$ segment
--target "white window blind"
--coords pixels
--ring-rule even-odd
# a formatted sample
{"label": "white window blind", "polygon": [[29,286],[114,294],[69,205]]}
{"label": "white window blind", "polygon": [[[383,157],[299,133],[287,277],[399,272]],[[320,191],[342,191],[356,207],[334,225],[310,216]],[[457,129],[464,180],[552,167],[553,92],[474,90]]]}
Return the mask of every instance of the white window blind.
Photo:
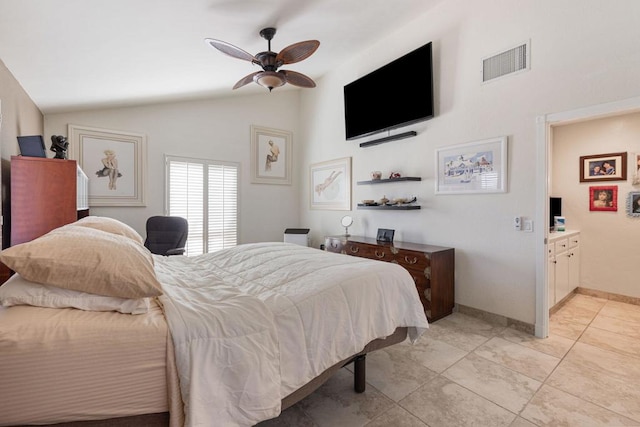
{"label": "white window blind", "polygon": [[193,256],[216,251],[237,245],[238,187],[238,164],[200,159],[183,158],[174,156],[166,156],[167,198],[167,215],[185,217],[189,222],[189,232],[186,247],[186,256]]}

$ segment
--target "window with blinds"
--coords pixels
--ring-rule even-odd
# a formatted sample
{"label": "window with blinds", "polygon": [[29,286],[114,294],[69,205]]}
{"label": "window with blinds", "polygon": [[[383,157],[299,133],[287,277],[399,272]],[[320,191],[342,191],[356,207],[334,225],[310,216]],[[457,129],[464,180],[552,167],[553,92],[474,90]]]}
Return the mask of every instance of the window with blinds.
{"label": "window with blinds", "polygon": [[200,159],[184,158],[173,156],[166,156],[166,176],[167,182],[166,189],[167,211],[169,216],[180,216],[186,218],[189,224],[189,231],[186,247],[186,256],[193,256],[216,251],[237,245],[238,189],[238,163],[232,163]]}

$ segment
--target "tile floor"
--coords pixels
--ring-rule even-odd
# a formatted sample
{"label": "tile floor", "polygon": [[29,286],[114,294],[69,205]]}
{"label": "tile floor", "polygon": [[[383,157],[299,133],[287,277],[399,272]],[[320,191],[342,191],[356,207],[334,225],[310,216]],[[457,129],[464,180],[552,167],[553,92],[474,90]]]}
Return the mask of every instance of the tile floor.
{"label": "tile floor", "polygon": [[367,358],[367,391],[362,394],[353,393],[351,367],[342,369],[316,392],[282,413],[279,418],[259,423],[260,427],[288,426],[295,427],[350,426],[384,427],[465,426],[640,426],[640,306],[627,304],[578,294],[550,318],[550,336],[543,340],[513,329],[494,325],[457,312],[434,323],[415,346],[407,342],[369,354]]}

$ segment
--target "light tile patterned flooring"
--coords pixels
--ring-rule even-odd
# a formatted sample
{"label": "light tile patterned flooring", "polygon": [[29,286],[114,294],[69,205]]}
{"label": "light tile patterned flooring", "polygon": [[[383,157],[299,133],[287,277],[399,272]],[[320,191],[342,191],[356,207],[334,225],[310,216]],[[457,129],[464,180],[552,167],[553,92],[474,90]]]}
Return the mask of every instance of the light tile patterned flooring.
{"label": "light tile patterned flooring", "polygon": [[353,392],[351,366],[341,370],[312,395],[283,412],[279,418],[259,423],[260,427],[286,426],[297,427],[347,427],[502,426],[520,427],[533,426],[640,426],[640,306],[577,294],[550,318],[550,337],[543,339],[457,313],[433,323],[425,335],[413,346],[407,342],[369,354],[367,358],[367,391],[361,395]]}

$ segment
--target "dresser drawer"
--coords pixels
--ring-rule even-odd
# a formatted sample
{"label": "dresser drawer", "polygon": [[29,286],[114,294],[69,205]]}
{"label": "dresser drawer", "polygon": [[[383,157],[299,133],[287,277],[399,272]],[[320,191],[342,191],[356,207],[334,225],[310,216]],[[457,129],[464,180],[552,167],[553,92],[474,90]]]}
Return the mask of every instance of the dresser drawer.
{"label": "dresser drawer", "polygon": [[350,241],[346,243],[344,253],[354,256],[383,261],[390,262],[394,261],[394,255],[389,246],[376,246],[364,243]]}

